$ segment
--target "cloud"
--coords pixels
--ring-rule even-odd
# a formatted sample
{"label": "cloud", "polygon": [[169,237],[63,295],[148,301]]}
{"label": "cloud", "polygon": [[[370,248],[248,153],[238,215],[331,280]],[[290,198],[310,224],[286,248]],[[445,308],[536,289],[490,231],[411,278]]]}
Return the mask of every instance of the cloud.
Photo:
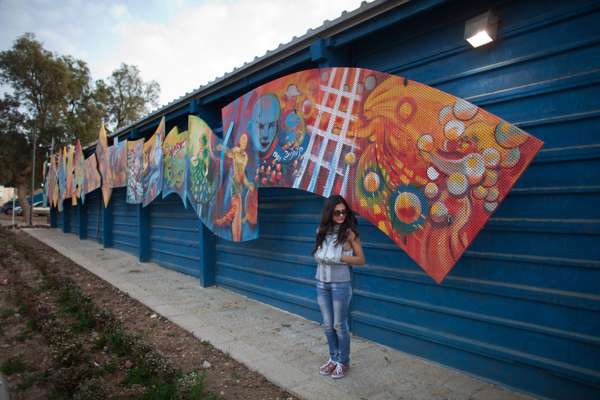
{"label": "cloud", "polygon": [[325,19],[335,19],[345,10],[351,11],[360,5],[360,0],[306,0],[299,2],[272,0],[236,0],[192,2],[183,0],[166,3],[156,0],[143,1],[131,0],[127,4],[98,1],[69,0],[60,5],[52,2],[1,0],[0,8],[0,49],[9,48],[16,37],[27,31],[36,33],[48,49],[81,58],[88,62],[94,79],[105,78],[123,62],[138,66],[145,80],[156,80],[162,88],[160,103],[166,104],[254,59],[277,47],[281,43],[287,43],[295,36],[301,36],[310,28],[319,27]]}
{"label": "cloud", "polygon": [[128,9],[126,5],[122,4],[115,4],[110,8],[110,12],[113,17],[116,18],[120,18],[128,15]]}
{"label": "cloud", "polygon": [[293,36],[301,36],[310,28],[321,26],[325,18],[334,19],[345,9],[353,10],[359,5],[359,1],[331,1],[325,2],[314,0],[299,2],[290,2],[259,0],[239,0],[241,1],[207,2],[193,6],[184,6],[165,24],[158,25],[134,20],[119,26],[119,45],[116,53],[128,63],[138,65],[147,79],[158,80],[162,89],[161,102],[169,102],[248,62],[283,43],[289,42]]}

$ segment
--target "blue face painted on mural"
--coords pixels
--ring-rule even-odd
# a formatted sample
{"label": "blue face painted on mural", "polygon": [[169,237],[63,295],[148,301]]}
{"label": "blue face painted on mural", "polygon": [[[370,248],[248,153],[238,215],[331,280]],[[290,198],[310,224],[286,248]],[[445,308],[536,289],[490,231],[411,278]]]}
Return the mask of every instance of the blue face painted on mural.
{"label": "blue face painted on mural", "polygon": [[258,99],[252,110],[251,119],[248,123],[248,128],[254,148],[259,151],[264,153],[270,148],[278,132],[278,122],[281,112],[278,98],[272,94],[266,94]]}

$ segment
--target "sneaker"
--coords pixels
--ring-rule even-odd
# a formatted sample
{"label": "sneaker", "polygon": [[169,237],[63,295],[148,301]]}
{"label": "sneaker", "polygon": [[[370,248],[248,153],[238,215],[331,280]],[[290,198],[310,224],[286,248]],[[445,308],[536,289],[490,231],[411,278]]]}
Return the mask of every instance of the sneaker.
{"label": "sneaker", "polygon": [[331,375],[332,373],[336,368],[337,364],[329,358],[328,362],[320,367],[319,370],[320,375]]}
{"label": "sneaker", "polygon": [[349,364],[347,364],[337,363],[335,368],[333,372],[331,373],[331,377],[334,379],[339,379],[345,377],[346,374],[349,369]]}

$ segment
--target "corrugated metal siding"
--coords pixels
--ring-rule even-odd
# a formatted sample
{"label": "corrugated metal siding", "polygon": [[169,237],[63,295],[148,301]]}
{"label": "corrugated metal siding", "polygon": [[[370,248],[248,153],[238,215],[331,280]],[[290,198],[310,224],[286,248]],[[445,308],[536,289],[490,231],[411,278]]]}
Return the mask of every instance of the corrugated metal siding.
{"label": "corrugated metal siding", "polygon": [[275,306],[285,309],[313,320],[319,320],[320,314],[315,295],[314,282],[315,266],[313,258],[310,254],[314,241],[315,231],[318,225],[322,201],[320,197],[291,189],[280,189],[264,188],[259,190],[259,216],[260,238],[253,241],[236,243],[217,238],[216,273],[216,284],[226,287]]}
{"label": "corrugated metal siding", "polygon": [[73,206],[71,205],[68,211],[69,212],[70,220],[70,233],[74,234],[78,236],[79,234],[79,210],[78,206]]}
{"label": "corrugated metal siding", "polygon": [[185,209],[179,195],[171,194],[167,198],[154,200],[150,206],[150,260],[180,272],[198,277],[200,273],[200,251],[201,231],[202,226],[200,221],[196,216],[192,208]]}
{"label": "corrugated metal siding", "polygon": [[[600,38],[598,5],[588,2],[561,2],[550,8],[541,1],[480,4],[482,12],[491,7],[502,16],[500,39],[490,46],[472,50],[463,39],[464,21],[478,12],[466,3],[456,2],[435,11],[433,27],[420,18],[352,45],[352,64],[405,76],[466,99],[520,126],[547,143],[502,205],[442,285],[437,285],[394,244],[370,223],[362,221],[361,230],[368,266],[355,269],[351,322],[353,333],[549,398],[597,398],[600,388],[600,245],[600,138],[597,134],[600,112]],[[240,244],[217,240],[217,283],[255,298],[312,319],[319,319],[313,286],[314,264],[310,254],[322,201],[319,197],[284,189],[260,189],[260,239]]]}
{"label": "corrugated metal siding", "polygon": [[100,189],[98,189],[86,195],[85,200],[85,204],[87,220],[87,231],[88,239],[94,239],[102,243],[103,233],[103,226],[102,221],[104,208],[102,202]]}
{"label": "corrugated metal siding", "polygon": [[113,225],[113,241],[114,247],[138,256],[139,241],[138,226],[138,205],[135,205],[126,203],[126,188],[113,189],[111,198]]}
{"label": "corrugated metal siding", "polygon": [[468,48],[460,42],[464,25],[457,21],[460,5],[444,10],[435,31],[411,30],[409,25],[381,35],[395,40],[370,40],[375,46],[356,46],[354,54],[356,64],[405,76],[466,99],[519,126],[545,141],[546,145],[486,227],[442,285],[436,285],[382,234],[370,225],[361,229],[369,266],[355,273],[352,327],[356,334],[551,398],[594,398],[600,388],[600,249],[599,245],[600,218],[600,138],[597,134],[600,112],[600,39],[598,6],[586,6],[583,2],[557,3],[555,8],[534,1],[505,3],[498,10],[502,18],[500,39],[493,45],[479,49]]}

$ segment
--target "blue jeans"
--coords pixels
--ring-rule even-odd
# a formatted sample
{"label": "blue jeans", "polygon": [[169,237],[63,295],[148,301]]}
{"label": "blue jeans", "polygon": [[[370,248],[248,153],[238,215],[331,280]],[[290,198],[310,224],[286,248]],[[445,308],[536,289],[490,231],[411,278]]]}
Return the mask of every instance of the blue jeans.
{"label": "blue jeans", "polygon": [[316,289],[317,291],[317,299],[322,315],[324,331],[327,339],[331,361],[345,364],[349,364],[350,346],[350,340],[348,320],[350,302],[352,295],[352,289],[351,282],[327,283],[318,281]]}

